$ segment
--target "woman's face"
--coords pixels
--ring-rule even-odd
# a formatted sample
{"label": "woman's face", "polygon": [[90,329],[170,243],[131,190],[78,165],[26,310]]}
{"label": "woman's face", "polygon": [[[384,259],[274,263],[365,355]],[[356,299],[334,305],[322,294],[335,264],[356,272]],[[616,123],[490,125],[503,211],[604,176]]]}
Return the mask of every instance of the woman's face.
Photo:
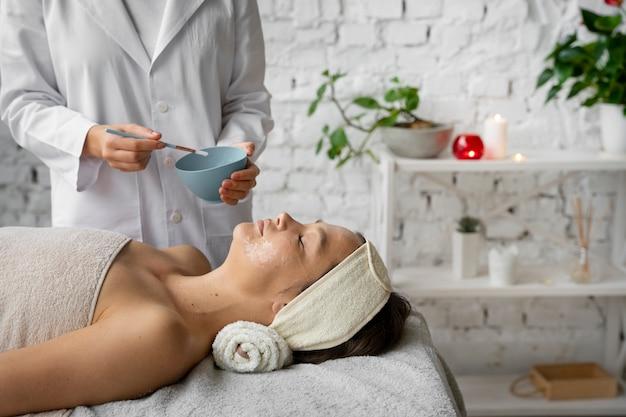
{"label": "woman's face", "polygon": [[321,221],[310,224],[301,224],[284,212],[275,218],[260,220],[254,223],[241,223],[234,230],[232,243],[227,261],[237,272],[238,285],[247,293],[270,297],[276,306],[274,313],[344,259],[362,244],[361,237],[345,228],[328,224]]}

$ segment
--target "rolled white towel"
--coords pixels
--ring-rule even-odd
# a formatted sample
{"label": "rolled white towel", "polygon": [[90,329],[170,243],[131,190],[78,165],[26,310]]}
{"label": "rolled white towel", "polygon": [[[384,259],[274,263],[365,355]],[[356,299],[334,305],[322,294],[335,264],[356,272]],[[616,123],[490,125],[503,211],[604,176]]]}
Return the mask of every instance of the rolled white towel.
{"label": "rolled white towel", "polygon": [[[288,366],[292,361],[292,352],[284,339],[274,330],[266,326],[257,323],[244,321],[237,321],[226,326],[218,333],[212,346],[215,363],[222,369],[241,373],[268,372]],[[237,352],[238,348],[247,354],[247,359]]]}

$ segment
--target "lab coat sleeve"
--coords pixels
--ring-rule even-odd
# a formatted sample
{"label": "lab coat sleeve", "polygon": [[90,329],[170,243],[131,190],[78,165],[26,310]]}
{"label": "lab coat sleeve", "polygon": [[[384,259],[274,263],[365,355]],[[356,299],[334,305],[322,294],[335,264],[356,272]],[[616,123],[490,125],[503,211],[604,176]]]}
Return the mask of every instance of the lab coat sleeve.
{"label": "lab coat sleeve", "polygon": [[270,103],[271,96],[264,85],[265,67],[265,58],[264,43],[258,7],[256,0],[234,0],[236,43],[234,56],[233,71],[230,84],[227,90],[222,112],[222,130],[217,142],[217,146],[226,146],[245,141],[254,141],[257,149],[251,159],[256,160],[265,147],[267,135],[274,126],[271,116]]}
{"label": "lab coat sleeve", "polygon": [[2,119],[8,126],[17,143],[34,154],[52,170],[58,173],[78,191],[82,191],[94,183],[102,161],[98,159],[81,156],[87,132],[95,123],[67,106],[64,98],[57,89],[44,23],[41,0],[1,0],[0,6],[0,112]]}

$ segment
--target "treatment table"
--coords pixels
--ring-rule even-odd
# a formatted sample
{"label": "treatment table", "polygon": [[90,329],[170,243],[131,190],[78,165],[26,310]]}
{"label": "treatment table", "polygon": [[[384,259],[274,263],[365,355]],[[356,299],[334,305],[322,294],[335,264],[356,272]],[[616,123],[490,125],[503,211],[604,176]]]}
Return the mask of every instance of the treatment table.
{"label": "treatment table", "polygon": [[177,384],[165,387],[141,399],[108,403],[100,406],[75,408],[69,415],[73,417],[162,416],[172,417],[193,416],[235,416],[239,417],[274,416],[334,416],[351,417],[398,416],[427,417],[466,416],[464,403],[455,380],[444,361],[433,346],[426,323],[420,313],[412,313],[408,319],[402,340],[392,351],[377,357],[354,357],[328,361],[319,365],[299,364],[283,370],[260,374],[237,374],[217,369],[210,358],[205,359]]}

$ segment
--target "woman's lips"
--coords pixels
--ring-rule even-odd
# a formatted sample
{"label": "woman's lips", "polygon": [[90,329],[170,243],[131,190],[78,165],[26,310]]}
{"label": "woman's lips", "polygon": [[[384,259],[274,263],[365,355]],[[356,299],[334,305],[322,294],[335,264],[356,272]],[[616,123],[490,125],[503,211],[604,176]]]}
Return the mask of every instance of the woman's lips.
{"label": "woman's lips", "polygon": [[256,224],[258,229],[261,236],[263,236],[264,224],[265,222],[262,220],[257,220]]}

